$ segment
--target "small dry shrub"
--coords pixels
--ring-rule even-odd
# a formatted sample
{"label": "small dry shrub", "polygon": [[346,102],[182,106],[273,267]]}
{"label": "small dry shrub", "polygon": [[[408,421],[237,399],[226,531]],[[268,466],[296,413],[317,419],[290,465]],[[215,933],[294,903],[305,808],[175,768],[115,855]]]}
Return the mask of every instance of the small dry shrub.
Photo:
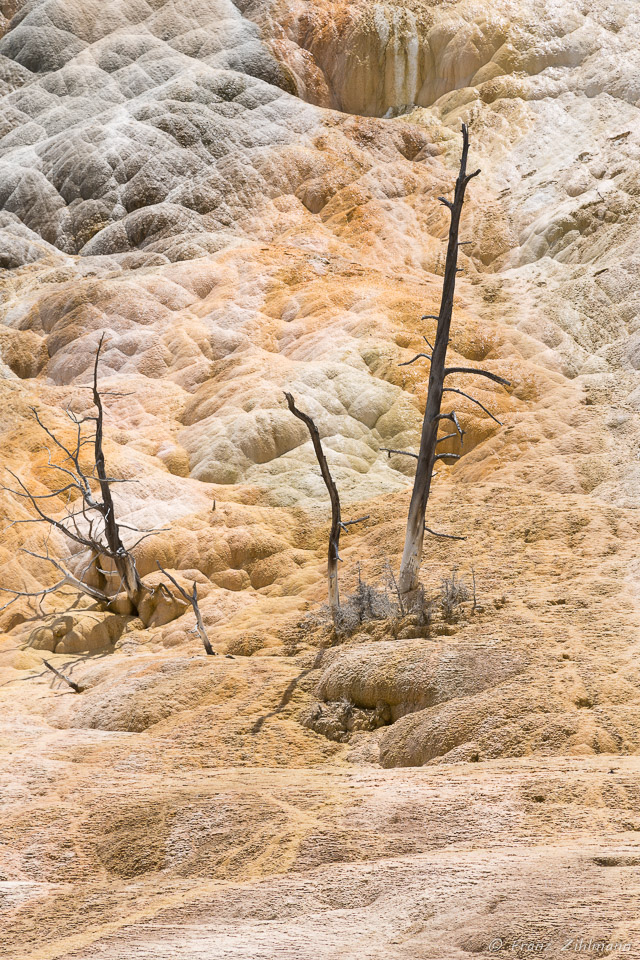
{"label": "small dry shrub", "polygon": [[410,613],[417,617],[417,625],[426,629],[430,628],[433,617],[433,612],[434,602],[427,597],[424,586],[421,584],[418,588],[413,597],[411,602]]}
{"label": "small dry shrub", "polygon": [[[336,633],[340,635],[349,635],[356,632],[363,624],[375,621],[387,621],[394,622],[404,614],[404,608],[390,596],[387,583],[380,589],[362,579],[360,567],[358,564],[358,581],[354,592],[342,598],[339,614],[335,625]],[[299,626],[314,629],[324,627],[333,621],[332,611],[328,604],[324,604],[316,611],[308,613]]]}
{"label": "small dry shrub", "polygon": [[[391,565],[387,563],[384,569],[384,580],[380,586],[375,586],[363,580],[358,565],[358,580],[354,592],[342,598],[340,611],[335,625],[334,641],[355,633],[368,623],[385,621],[389,624],[391,635],[397,636],[399,632],[418,627],[418,636],[429,636],[434,617],[438,615],[446,622],[451,623],[457,621],[463,613],[463,605],[468,601],[475,600],[475,586],[469,587],[464,579],[458,576],[457,568],[453,568],[451,576],[442,580],[439,597],[429,597],[424,586],[420,585],[410,597],[401,597]],[[316,611],[308,613],[298,627],[305,629],[324,629],[333,622],[332,610],[325,604]]]}
{"label": "small dry shrub", "polygon": [[460,578],[456,579],[457,569],[454,567],[451,574],[451,578],[444,578],[441,584],[441,591],[440,602],[443,618],[447,622],[452,622],[457,619],[460,614],[462,604],[470,599],[470,592],[464,580]]}
{"label": "small dry shrub", "polygon": [[397,619],[399,612],[398,604],[393,601],[386,590],[381,590],[363,581],[360,577],[355,591],[342,602],[337,626],[340,632],[349,634],[354,632],[366,622]]}

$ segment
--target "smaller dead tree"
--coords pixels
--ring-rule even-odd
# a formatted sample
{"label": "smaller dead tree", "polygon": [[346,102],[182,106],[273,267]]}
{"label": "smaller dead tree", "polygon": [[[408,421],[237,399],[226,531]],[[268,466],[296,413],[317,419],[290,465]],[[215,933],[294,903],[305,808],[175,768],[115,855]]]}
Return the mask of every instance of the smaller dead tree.
{"label": "smaller dead tree", "polygon": [[[43,554],[24,549],[26,555],[51,565],[62,577],[53,586],[37,591],[18,591],[0,585],[1,592],[13,595],[0,612],[20,598],[30,598],[38,601],[67,587],[100,603],[109,604],[121,590],[125,591],[133,611],[137,611],[142,600],[149,593],[140,580],[132,551],[143,540],[159,532],[155,530],[143,530],[117,520],[112,488],[116,484],[130,482],[108,475],[103,448],[104,424],[104,409],[98,386],[98,366],[105,337],[103,333],[96,351],[91,389],[96,414],[80,416],[67,407],[66,414],[73,425],[75,437],[72,443],[65,442],[43,423],[37,410],[32,408],[33,417],[49,441],[47,466],[60,480],[51,493],[34,494],[16,473],[8,471],[15,483],[15,487],[0,485],[1,489],[25,503],[35,515],[26,519],[13,520],[13,524],[40,524],[46,529]],[[69,540],[85,564],[79,575],[75,575],[50,553],[49,540],[53,530]],[[123,531],[140,534],[131,545],[125,546]],[[101,585],[97,587],[88,582],[90,571],[96,571]],[[114,591],[109,589],[109,583],[115,578],[119,581]],[[87,457],[87,448],[93,452]],[[106,570],[100,564],[112,567]]]}
{"label": "smaller dead tree", "polygon": [[340,537],[342,531],[348,532],[348,527],[369,519],[368,515],[351,521],[342,522],[339,493],[331,474],[322,446],[318,429],[312,418],[298,409],[291,393],[285,392],[285,396],[289,409],[294,416],[304,423],[309,432],[321,473],[330,497],[332,512],[332,519],[329,539],[328,554],[328,589],[329,603],[335,626],[339,625],[340,613],[340,604],[338,574],[338,564],[341,560],[339,553]]}
{"label": "smaller dead tree", "polygon": [[174,586],[178,592],[181,598],[191,605],[195,615],[196,621],[196,631],[202,641],[205,651],[208,656],[213,656],[217,655],[212,647],[202,618],[198,600],[197,585],[195,581],[193,582],[191,595],[175,580],[176,579],[158,564],[158,568]]}

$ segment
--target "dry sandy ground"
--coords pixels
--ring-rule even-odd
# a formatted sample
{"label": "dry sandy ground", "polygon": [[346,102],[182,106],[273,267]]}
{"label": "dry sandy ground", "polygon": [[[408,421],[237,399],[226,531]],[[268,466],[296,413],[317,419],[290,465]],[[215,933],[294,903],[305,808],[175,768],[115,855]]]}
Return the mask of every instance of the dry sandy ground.
{"label": "dry sandy ground", "polygon": [[[640,955],[638,892],[640,677],[638,670],[640,321],[640,13],[636,0],[475,0],[380,2],[230,0],[14,0],[0,5],[0,297],[0,462],[43,494],[55,486],[31,408],[68,438],[65,409],[89,410],[85,387],[99,336],[107,333],[101,377],[108,399],[106,455],[112,474],[135,482],[117,487],[117,514],[127,522],[164,529],[136,550],[145,582],[158,582],[157,563],[199,587],[205,621],[219,657],[203,657],[190,613],[168,622],[113,615],[88,602],[50,599],[42,612],[20,601],[0,614],[0,945],[9,960],[96,957],[213,960],[496,956]],[[401,552],[413,463],[380,448],[416,449],[426,390],[426,368],[400,365],[417,352],[438,304],[448,217],[436,198],[451,188],[460,151],[459,121],[471,122],[473,162],[482,168],[467,205],[450,356],[509,377],[511,388],[460,378],[501,422],[461,398],[455,405],[466,435],[461,461],[439,469],[427,522],[466,541],[428,540],[423,573],[426,596],[435,599],[453,567],[478,594],[447,621],[437,603],[430,627],[408,621],[364,626],[336,645],[313,618],[324,598],[327,499],[308,438],[282,401],[285,388],[317,419],[347,515],[371,518],[343,539],[342,595],[354,591],[360,574],[378,585]],[[29,591],[53,583],[50,566],[19,551],[42,549],[42,535],[18,497],[1,495],[0,586]],[[43,655],[83,685],[79,696],[49,677]],[[76,571],[84,560],[54,535],[48,547]]]}

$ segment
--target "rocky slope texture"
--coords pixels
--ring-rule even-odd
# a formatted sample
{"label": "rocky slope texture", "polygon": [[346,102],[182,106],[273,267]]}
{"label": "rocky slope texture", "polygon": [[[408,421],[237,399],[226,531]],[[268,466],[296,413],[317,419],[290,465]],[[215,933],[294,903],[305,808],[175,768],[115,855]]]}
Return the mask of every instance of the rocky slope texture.
{"label": "rocky slope texture", "polygon": [[[140,574],[153,583],[158,564],[200,587],[203,614],[216,650],[236,658],[204,658],[189,614],[164,624],[52,600],[41,613],[16,603],[0,619],[2,804],[0,879],[3,955],[13,958],[104,958],[455,957],[518,950],[518,937],[553,958],[569,940],[627,944],[626,955],[640,957],[640,928],[631,899],[640,859],[637,785],[640,682],[637,665],[640,357],[640,13],[636,0],[397,0],[237,0],[9,0],[0,4],[1,463],[42,494],[53,487],[44,443],[31,411],[64,434],[66,408],[87,412],[91,361],[103,330],[108,465],[112,475],[136,481],[117,488],[119,514],[127,522],[164,529],[136,552]],[[428,540],[423,582],[430,597],[452,569],[476,585],[478,606],[430,625],[373,626],[328,650],[311,617],[322,602],[328,500],[304,428],[286,411],[283,389],[316,417],[348,515],[371,518],[344,538],[342,577],[345,594],[363,577],[377,583],[401,550],[413,463],[380,448],[417,449],[427,368],[397,365],[415,355],[438,303],[448,216],[436,198],[451,188],[460,150],[459,121],[471,122],[473,162],[483,168],[467,203],[451,356],[509,377],[511,389],[473,381],[474,392],[502,421],[500,426],[463,399],[457,407],[466,434],[463,459],[438,470],[429,525],[467,540]],[[4,492],[0,584],[27,590],[52,583],[52,570],[18,551],[43,547],[22,503]],[[42,654],[84,686],[79,696],[49,679]],[[74,567],[68,543],[52,535],[48,548]]]}

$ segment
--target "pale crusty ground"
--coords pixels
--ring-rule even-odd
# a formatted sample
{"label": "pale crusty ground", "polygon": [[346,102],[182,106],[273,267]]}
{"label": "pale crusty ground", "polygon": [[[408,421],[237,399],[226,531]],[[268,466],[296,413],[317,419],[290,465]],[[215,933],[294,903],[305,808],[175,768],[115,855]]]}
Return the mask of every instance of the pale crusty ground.
{"label": "pale crusty ground", "polygon": [[[119,489],[119,513],[130,521],[169,528],[138,550],[139,571],[152,579],[157,563],[199,583],[204,617],[220,657],[202,657],[189,614],[161,627],[110,618],[88,606],[33,617],[24,605],[2,613],[0,645],[0,944],[6,958],[183,958],[434,957],[597,954],[597,943],[638,958],[638,734],[640,729],[637,414],[640,401],[638,206],[640,20],[635,2],[549,0],[478,2],[183,2],[20,1],[2,6],[0,185],[2,462],[43,491],[52,481],[29,407],[63,430],[65,406],[86,409],[85,384],[98,337],[107,330],[102,384],[135,396],[109,399],[107,459],[113,472],[140,482]],[[364,632],[335,648],[303,618],[322,603],[327,504],[310,445],[282,402],[287,388],[317,417],[348,516],[371,515],[343,544],[342,590],[355,587],[358,565],[373,582],[399,560],[412,462],[380,453],[380,446],[416,448],[426,387],[425,367],[397,367],[416,353],[438,301],[447,218],[436,197],[451,187],[459,151],[459,120],[472,121],[472,161],[483,168],[469,191],[451,357],[507,375],[510,390],[461,377],[504,423],[500,427],[462,399],[456,406],[467,433],[462,461],[440,469],[428,515],[433,528],[466,534],[465,543],[427,540],[423,582],[431,596],[454,565],[467,580],[475,570],[479,609],[449,626],[436,617],[430,637]],[[301,724],[313,703],[345,699],[364,711],[385,703],[392,723],[339,744]],[[19,588],[52,582],[46,566],[27,565],[18,548],[42,543],[33,527],[4,525],[0,547],[0,581]],[[51,682],[41,664],[43,654],[85,686],[80,697]],[[20,503],[3,493],[2,516],[25,519]],[[72,564],[65,542],[51,547]]]}

